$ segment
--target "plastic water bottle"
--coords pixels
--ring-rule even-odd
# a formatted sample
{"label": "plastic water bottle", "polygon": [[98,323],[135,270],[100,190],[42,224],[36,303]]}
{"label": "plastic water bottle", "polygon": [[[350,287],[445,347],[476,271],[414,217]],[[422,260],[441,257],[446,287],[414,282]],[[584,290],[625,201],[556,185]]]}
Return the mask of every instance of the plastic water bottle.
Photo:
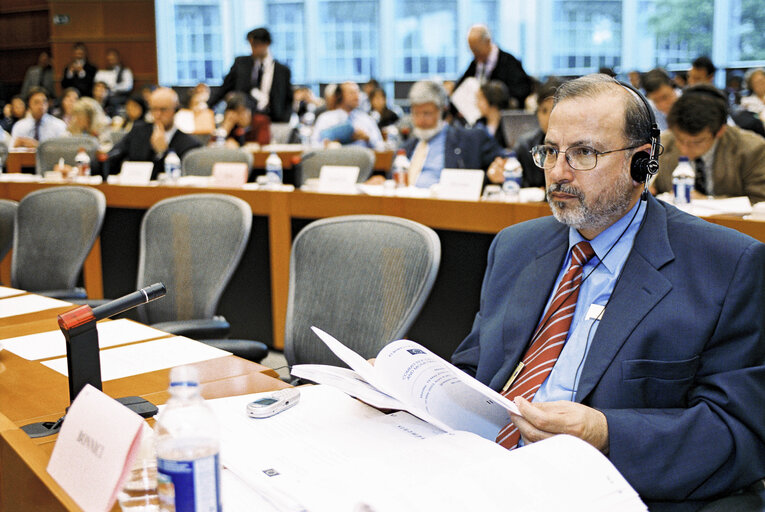
{"label": "plastic water bottle", "polygon": [[400,148],[397,152],[392,165],[392,175],[396,188],[403,188],[407,186],[408,174],[410,162],[406,155],[406,151]]}
{"label": "plastic water bottle", "polygon": [[519,201],[522,178],[522,167],[514,151],[510,151],[504,165],[503,176],[504,174],[504,181],[502,187],[505,201],[515,202]]}
{"label": "plastic water bottle", "polygon": [[179,158],[175,151],[170,150],[166,156],[164,162],[165,174],[167,179],[172,182],[176,182],[180,178],[181,172],[181,163]]}
{"label": "plastic water bottle", "polygon": [[75,166],[77,169],[77,175],[86,177],[90,176],[91,172],[91,161],[89,156],[83,147],[80,147],[75,157]]}
{"label": "plastic water bottle", "polygon": [[273,151],[268,157],[265,164],[266,168],[266,173],[267,183],[272,186],[281,185],[283,181],[283,174],[281,158]]}
{"label": "plastic water bottle", "polygon": [[221,127],[220,127],[215,130],[215,145],[219,147],[221,147],[225,146],[226,138],[227,134],[225,129]]}
{"label": "plastic water bottle", "polygon": [[164,512],[221,512],[219,441],[219,426],[214,414],[200,395],[196,370],[188,365],[171,369],[169,391],[171,396],[166,406],[159,415],[155,429],[160,510]]}
{"label": "plastic water bottle", "polygon": [[386,147],[391,150],[396,150],[399,145],[399,132],[396,126],[392,125],[385,128],[386,138]]}
{"label": "plastic water bottle", "polygon": [[691,190],[693,189],[695,181],[695,174],[689,162],[689,158],[680,156],[678,164],[672,174],[673,189],[674,195],[674,204],[679,205],[685,205],[690,204],[691,198]]}

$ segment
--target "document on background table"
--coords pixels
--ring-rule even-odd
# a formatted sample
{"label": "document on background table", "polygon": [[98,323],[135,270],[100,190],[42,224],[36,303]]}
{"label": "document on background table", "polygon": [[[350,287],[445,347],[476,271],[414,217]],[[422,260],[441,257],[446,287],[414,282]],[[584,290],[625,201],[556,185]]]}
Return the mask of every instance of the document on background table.
{"label": "document on background table", "polygon": [[460,430],[471,432],[493,441],[500,430],[511,421],[508,410],[520,414],[513,402],[455,367],[419,344],[409,340],[399,340],[390,343],[379,352],[374,366],[330,335],[315,327],[311,328],[336,355],[350,366],[353,371],[326,365],[294,365],[291,371],[291,375],[323,384],[331,385],[376,407],[405,410],[445,431]]}
{"label": "document on background table", "polygon": [[[63,333],[59,330],[5,339],[3,343],[5,349],[27,360],[38,360],[62,356],[66,355],[66,343]],[[97,328],[99,336],[99,348],[105,348],[169,335],[167,333],[127,319],[121,319],[113,321],[97,323]]]}
{"label": "document on background table", "polygon": [[26,293],[22,290],[15,289],[13,288],[0,286],[0,298],[12,297],[13,296],[20,295],[24,293]]}
{"label": "document on background table", "polygon": [[443,512],[471,510],[492,511],[521,510],[525,512],[568,511],[647,511],[634,491],[604,455],[583,441],[569,436],[559,436],[509,452],[493,442],[467,432],[447,433],[403,411],[385,414],[331,387],[319,385],[301,387],[301,401],[296,406],[270,418],[252,419],[246,415],[246,405],[258,395],[208,400],[221,425],[221,459],[224,466],[271,503],[278,503],[277,510],[323,512],[370,510],[377,512],[437,510]]}
{"label": "document on background table", "polygon": [[52,309],[71,305],[70,303],[48,297],[31,294],[17,297],[13,297],[5,299],[0,302],[0,318],[2,318]]}
{"label": "document on background table", "polygon": [[477,93],[480,88],[480,83],[478,79],[474,77],[467,77],[460,85],[450,96],[450,101],[465,119],[469,125],[473,125],[482,116],[478,107]]}
{"label": "document on background table", "polygon": [[[169,338],[156,340],[115,348],[100,351],[101,373],[102,381],[107,381],[154,371],[208,360],[229,355],[229,352],[184,337],[177,336]],[[66,357],[42,362],[42,364],[68,377]]]}

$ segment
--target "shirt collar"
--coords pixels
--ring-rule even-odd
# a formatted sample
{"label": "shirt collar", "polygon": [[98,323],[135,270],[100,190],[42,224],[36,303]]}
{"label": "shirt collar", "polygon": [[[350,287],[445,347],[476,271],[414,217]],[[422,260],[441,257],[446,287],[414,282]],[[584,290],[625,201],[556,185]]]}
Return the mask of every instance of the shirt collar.
{"label": "shirt collar", "polygon": [[[647,207],[647,201],[640,200],[623,216],[593,239],[589,241],[598,259],[611,274],[621,271],[621,267],[630,251],[635,237],[644,217]],[[569,227],[569,253],[573,246],[582,241],[587,241],[575,228]]]}

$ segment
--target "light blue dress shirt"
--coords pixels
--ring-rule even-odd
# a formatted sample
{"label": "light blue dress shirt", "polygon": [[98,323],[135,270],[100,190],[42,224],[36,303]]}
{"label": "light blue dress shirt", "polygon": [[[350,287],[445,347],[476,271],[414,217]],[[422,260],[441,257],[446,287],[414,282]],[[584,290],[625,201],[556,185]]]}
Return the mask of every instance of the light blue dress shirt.
{"label": "light blue dress shirt", "polygon": [[421,188],[428,188],[432,185],[438,183],[440,179],[440,175],[445,165],[445,144],[448,127],[446,124],[441,131],[431,138],[428,142],[428,152],[420,174],[416,182],[415,186]]}
{"label": "light blue dress shirt", "polygon": [[[644,217],[647,203],[641,200],[620,219],[590,241],[596,255],[584,266],[583,273],[584,279],[581,285],[575,312],[565,345],[553,369],[533,398],[533,402],[543,402],[563,400],[573,401],[587,354],[602,315],[587,314],[593,305],[606,306],[624,265],[629,255],[635,238]],[[569,247],[567,256],[556,280],[553,290],[556,290],[571,261],[571,248],[578,243],[585,240],[575,228],[569,228]],[[552,293],[545,309],[549,307],[552,297]]]}
{"label": "light blue dress shirt", "polygon": [[[51,138],[65,136],[67,128],[65,123],[61,120],[47,113],[42,116],[40,121],[39,132],[39,141],[41,142]],[[35,121],[30,115],[16,122],[12,129],[12,135],[14,138],[21,137],[34,138],[35,126]]]}

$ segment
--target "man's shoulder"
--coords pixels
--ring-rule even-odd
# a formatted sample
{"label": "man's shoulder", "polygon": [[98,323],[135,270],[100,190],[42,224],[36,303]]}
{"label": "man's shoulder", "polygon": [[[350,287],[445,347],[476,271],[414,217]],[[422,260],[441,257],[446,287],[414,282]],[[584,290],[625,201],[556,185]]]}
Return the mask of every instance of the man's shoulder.
{"label": "man's shoulder", "polygon": [[67,127],[64,121],[50,114],[45,113],[44,120],[46,124],[56,127],[54,128],[66,130]]}
{"label": "man's shoulder", "polygon": [[728,126],[720,141],[721,148],[736,150],[756,150],[765,148],[765,138],[750,130],[743,129],[737,126]]}
{"label": "man's shoulder", "polygon": [[510,247],[525,251],[532,247],[537,247],[545,245],[551,241],[565,235],[569,228],[550,215],[534,219],[509,226],[503,229],[497,234],[495,243],[499,247]]}

